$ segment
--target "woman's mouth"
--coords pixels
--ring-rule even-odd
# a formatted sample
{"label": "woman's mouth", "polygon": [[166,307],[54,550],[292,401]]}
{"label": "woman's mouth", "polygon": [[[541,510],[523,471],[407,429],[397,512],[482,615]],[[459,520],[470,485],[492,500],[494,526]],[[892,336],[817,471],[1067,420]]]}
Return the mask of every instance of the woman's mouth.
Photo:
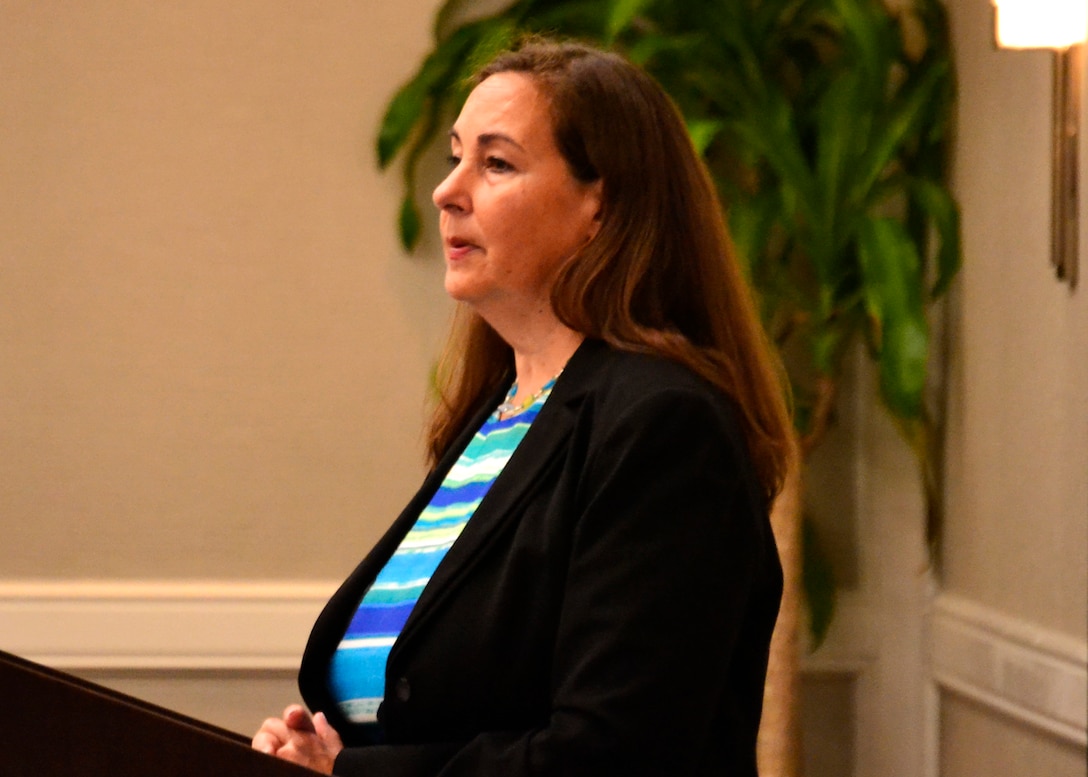
{"label": "woman's mouth", "polygon": [[449,260],[454,261],[461,259],[469,253],[479,247],[459,237],[451,237],[446,240],[446,254]]}

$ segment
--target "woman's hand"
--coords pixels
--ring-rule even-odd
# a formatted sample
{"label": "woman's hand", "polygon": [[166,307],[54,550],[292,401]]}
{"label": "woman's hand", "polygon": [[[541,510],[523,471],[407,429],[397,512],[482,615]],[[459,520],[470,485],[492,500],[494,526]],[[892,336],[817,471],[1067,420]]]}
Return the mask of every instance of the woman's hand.
{"label": "woman's hand", "polygon": [[284,711],[282,718],[270,718],[265,721],[252,740],[252,748],[330,775],[336,758],[343,747],[341,738],[328,722],[323,713],[319,712],[312,717],[299,705],[290,705]]}

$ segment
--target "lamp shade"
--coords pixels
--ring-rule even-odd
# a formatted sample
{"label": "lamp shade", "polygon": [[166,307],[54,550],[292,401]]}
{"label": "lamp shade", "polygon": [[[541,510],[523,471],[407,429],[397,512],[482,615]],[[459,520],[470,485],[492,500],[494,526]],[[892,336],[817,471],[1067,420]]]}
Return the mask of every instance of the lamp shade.
{"label": "lamp shade", "polygon": [[998,45],[1004,48],[1038,48],[1061,49],[1083,42],[1088,38],[1088,0],[994,0],[996,11],[996,36]]}

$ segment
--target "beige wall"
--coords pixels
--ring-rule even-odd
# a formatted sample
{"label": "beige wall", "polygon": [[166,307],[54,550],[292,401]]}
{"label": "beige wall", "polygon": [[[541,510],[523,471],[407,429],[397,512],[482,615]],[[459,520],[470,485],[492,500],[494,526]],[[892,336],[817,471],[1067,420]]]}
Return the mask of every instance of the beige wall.
{"label": "beige wall", "polygon": [[433,239],[411,258],[397,248],[393,227],[400,191],[399,174],[377,172],[372,140],[384,105],[425,52],[436,0],[301,3],[284,0],[65,3],[38,0],[0,4],[0,524],[0,578],[338,578],[400,508],[422,474],[419,435],[428,375],[450,309],[441,288],[441,261]]}
{"label": "beige wall", "polygon": [[[950,514],[946,577],[948,587],[1011,613],[1083,638],[1088,598],[1088,266],[1082,269],[1080,285],[1075,295],[1049,271],[1050,56],[1042,52],[993,51],[988,31],[989,0],[961,0],[954,6],[961,86],[956,183],[964,208],[965,263],[959,291],[952,374],[948,507]],[[1081,208],[1082,258],[1088,241],[1088,208]]]}
{"label": "beige wall", "polygon": [[[1016,620],[1020,627],[1083,645],[1088,627],[1088,252],[1088,201],[1081,204],[1081,281],[1076,293],[1055,280],[1049,265],[1051,60],[1047,53],[996,51],[992,45],[990,0],[954,0],[950,4],[959,61],[960,95],[955,183],[963,208],[965,262],[952,309],[944,591]],[[1014,722],[992,709],[945,695],[941,720],[941,774],[946,775],[1085,775],[1084,751]],[[1082,146],[1081,181],[1088,181],[1088,153]]]}
{"label": "beige wall", "polygon": [[1046,53],[993,51],[988,34],[989,0],[959,0],[952,8],[959,47],[960,101],[955,184],[963,205],[965,256],[954,321],[951,374],[945,587],[1043,626],[1084,639],[1088,609],[1088,318],[1088,207],[1081,207],[1081,282],[1075,294],[1056,280],[1049,266],[1050,58]]}
{"label": "beige wall", "polygon": [[1084,749],[1067,743],[1041,738],[1038,733],[994,714],[980,705],[955,697],[944,699],[941,713],[942,745],[940,777],[1075,777],[1086,774]]}

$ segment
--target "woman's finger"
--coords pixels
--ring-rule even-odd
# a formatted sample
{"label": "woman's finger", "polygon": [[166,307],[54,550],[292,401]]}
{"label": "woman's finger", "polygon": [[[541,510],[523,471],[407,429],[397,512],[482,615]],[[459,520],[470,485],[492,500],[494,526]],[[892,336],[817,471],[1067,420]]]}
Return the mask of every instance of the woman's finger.
{"label": "woman's finger", "polygon": [[280,745],[272,737],[265,733],[259,732],[253,739],[251,744],[252,748],[261,752],[271,755],[275,755]]}
{"label": "woman's finger", "polygon": [[300,705],[290,705],[284,711],[283,720],[288,729],[298,732],[314,733],[315,729],[313,721],[308,712]]}
{"label": "woman's finger", "polygon": [[323,712],[317,712],[313,718],[313,722],[317,735],[328,750],[335,755],[343,748],[342,741],[339,734],[329,723]]}
{"label": "woman's finger", "polygon": [[275,754],[280,747],[286,742],[288,731],[283,721],[275,718],[268,718],[253,737],[252,744],[253,748],[269,754]]}

